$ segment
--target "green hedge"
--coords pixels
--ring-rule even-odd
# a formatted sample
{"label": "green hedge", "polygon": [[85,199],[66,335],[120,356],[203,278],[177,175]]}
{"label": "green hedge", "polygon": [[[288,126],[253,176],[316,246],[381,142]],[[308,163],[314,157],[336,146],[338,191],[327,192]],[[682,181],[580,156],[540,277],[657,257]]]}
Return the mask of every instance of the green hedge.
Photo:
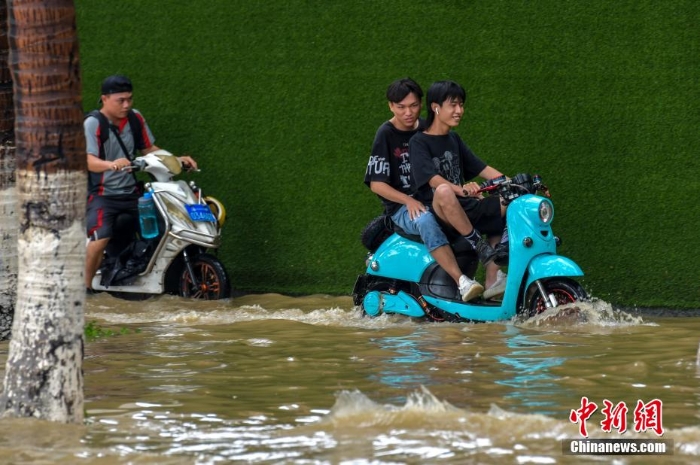
{"label": "green hedge", "polygon": [[482,159],[511,175],[524,170],[541,174],[552,190],[556,211],[554,231],[564,239],[561,253],[575,259],[586,272],[584,284],[593,295],[621,306],[700,307],[698,183],[700,37],[697,32],[700,3],[693,1],[620,0],[615,2],[559,0],[480,2],[389,2],[330,0],[238,1],[126,0],[111,2],[76,0],[86,111],[97,101],[100,79],[116,72],[128,74],[134,80],[136,106],[147,116],[160,146],[176,153],[192,153],[203,170],[192,177],[227,206],[228,218],[220,254],[238,291],[350,294],[356,275],[363,271],[365,251],[359,241],[361,228],[380,211],[380,204],[361,181],[376,127],[389,117],[384,95],[387,84],[408,74],[427,88],[432,81],[452,78],[467,89],[466,115],[458,131]]}

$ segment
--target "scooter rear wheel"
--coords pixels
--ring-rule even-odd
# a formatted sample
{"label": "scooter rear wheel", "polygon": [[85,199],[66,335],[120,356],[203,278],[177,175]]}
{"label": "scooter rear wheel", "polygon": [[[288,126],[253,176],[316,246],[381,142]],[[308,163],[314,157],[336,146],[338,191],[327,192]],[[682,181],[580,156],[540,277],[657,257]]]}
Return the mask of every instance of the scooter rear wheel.
{"label": "scooter rear wheel", "polygon": [[[542,282],[547,293],[554,296],[557,302],[557,306],[569,304],[574,302],[587,300],[589,298],[587,293],[579,283],[574,280],[566,278],[555,278]],[[527,317],[532,317],[540,313],[544,312],[547,308],[545,301],[538,289],[536,285],[533,284],[530,289],[524,307]]]}
{"label": "scooter rear wheel", "polygon": [[201,254],[192,259],[192,268],[195,279],[193,280],[187,267],[183,267],[179,283],[179,292],[180,296],[190,298],[206,300],[216,300],[230,297],[230,286],[228,276],[221,262],[214,256],[207,254]]}

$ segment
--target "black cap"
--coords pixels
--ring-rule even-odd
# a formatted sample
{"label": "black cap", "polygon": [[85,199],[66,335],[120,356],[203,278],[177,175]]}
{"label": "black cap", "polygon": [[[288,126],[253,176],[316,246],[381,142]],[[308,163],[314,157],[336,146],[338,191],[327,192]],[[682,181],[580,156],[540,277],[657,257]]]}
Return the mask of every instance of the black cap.
{"label": "black cap", "polygon": [[104,95],[126,92],[132,92],[132,84],[129,78],[125,76],[121,75],[114,75],[106,78],[102,83],[101,90],[101,94]]}

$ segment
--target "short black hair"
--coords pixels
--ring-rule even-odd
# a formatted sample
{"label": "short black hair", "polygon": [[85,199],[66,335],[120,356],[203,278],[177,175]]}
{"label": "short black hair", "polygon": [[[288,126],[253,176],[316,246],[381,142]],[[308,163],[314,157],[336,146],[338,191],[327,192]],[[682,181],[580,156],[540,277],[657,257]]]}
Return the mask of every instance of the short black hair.
{"label": "short black hair", "polygon": [[388,88],[386,94],[387,99],[389,102],[398,103],[405,99],[410,93],[414,93],[420,101],[423,97],[423,92],[419,84],[409,77],[405,78],[399,79],[391,83]]}
{"label": "short black hair", "polygon": [[432,124],[435,115],[432,107],[432,103],[437,103],[440,107],[446,100],[460,99],[463,103],[466,99],[466,93],[463,87],[456,82],[449,80],[434,82],[428,90],[426,99],[427,111],[427,118],[426,123],[428,127]]}
{"label": "short black hair", "polygon": [[101,95],[107,95],[116,93],[129,92],[133,92],[133,87],[131,81],[128,77],[121,75],[113,75],[108,77],[102,82],[101,89]]}

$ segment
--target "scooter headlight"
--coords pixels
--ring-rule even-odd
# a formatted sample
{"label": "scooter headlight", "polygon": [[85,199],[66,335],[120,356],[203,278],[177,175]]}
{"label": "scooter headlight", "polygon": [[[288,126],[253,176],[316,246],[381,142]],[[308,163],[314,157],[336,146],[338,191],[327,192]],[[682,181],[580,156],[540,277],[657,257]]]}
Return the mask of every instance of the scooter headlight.
{"label": "scooter headlight", "polygon": [[540,203],[538,208],[540,220],[545,224],[549,224],[553,217],[553,205],[547,200],[542,200]]}

